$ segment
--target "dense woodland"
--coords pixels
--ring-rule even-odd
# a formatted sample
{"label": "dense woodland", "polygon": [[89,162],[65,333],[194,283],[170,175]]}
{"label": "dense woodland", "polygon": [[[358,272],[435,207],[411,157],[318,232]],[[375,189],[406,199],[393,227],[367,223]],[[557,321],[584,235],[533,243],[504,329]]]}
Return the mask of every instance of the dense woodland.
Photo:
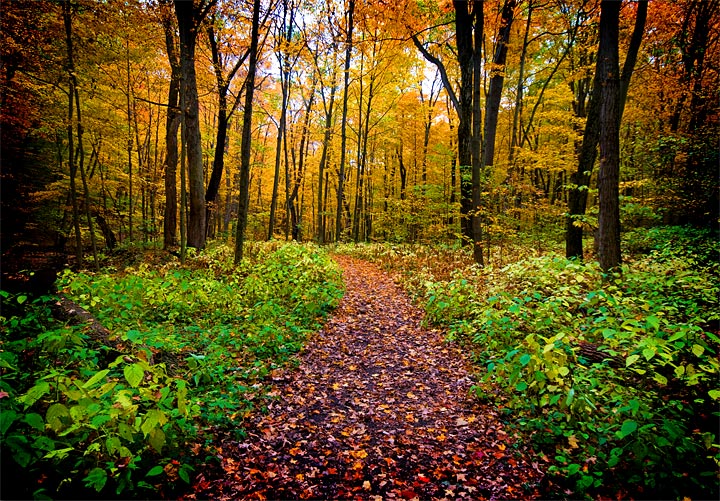
{"label": "dense woodland", "polygon": [[[10,497],[177,496],[190,487],[203,495],[195,474],[220,457],[218,440],[242,433],[242,421],[265,407],[269,376],[288,366],[343,295],[341,271],[331,254],[372,261],[395,278],[427,313],[425,322],[442,328],[478,368],[473,398],[498,409],[519,443],[529,445],[545,476],[528,482],[521,497],[716,497],[718,493],[718,335],[720,166],[720,0],[470,0],[466,1],[368,0],[67,0],[1,1],[2,301],[0,353],[4,484],[20,471],[30,482],[6,492]],[[356,478],[359,495],[369,495],[364,479]]]}

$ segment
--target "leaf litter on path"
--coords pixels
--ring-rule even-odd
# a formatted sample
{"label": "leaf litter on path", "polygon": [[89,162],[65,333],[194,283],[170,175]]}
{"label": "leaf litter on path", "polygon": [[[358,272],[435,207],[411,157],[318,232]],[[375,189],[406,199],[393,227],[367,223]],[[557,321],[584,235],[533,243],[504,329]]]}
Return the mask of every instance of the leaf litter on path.
{"label": "leaf litter on path", "polygon": [[217,450],[222,466],[222,474],[201,473],[187,499],[525,499],[539,497],[537,486],[543,474],[504,430],[495,407],[481,404],[468,394],[472,383],[470,363],[459,347],[444,340],[442,332],[422,327],[422,311],[413,305],[408,295],[374,264],[339,255],[347,292],[327,324],[308,344],[296,369],[289,369],[273,377],[272,400],[265,415],[252,415],[243,425],[248,433],[242,441],[225,441]]}

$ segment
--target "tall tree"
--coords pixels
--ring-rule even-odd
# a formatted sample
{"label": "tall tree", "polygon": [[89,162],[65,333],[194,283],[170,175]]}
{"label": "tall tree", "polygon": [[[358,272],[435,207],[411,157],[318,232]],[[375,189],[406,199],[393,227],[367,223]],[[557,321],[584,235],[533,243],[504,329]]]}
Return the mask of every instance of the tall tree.
{"label": "tall tree", "polygon": [[[583,226],[581,220],[585,213],[592,170],[597,157],[597,150],[600,137],[600,125],[601,85],[600,74],[596,71],[593,81],[589,103],[579,116],[585,113],[587,117],[576,170],[570,174],[570,188],[568,192],[568,210],[566,218],[566,257],[583,259]],[[640,0],[638,4],[637,13],[630,44],[620,79],[619,96],[619,110],[618,123],[621,119],[627,93],[641,43],[647,16],[648,0]]]}
{"label": "tall tree", "polygon": [[163,244],[165,249],[171,249],[177,245],[177,176],[178,154],[178,133],[181,119],[179,104],[180,80],[180,62],[177,47],[175,27],[171,13],[170,0],[162,0],[161,5],[161,19],[165,37],[165,45],[171,70],[171,74],[168,91],[168,98],[165,131],[165,151],[164,168],[165,206],[163,228]]}
{"label": "tall tree", "polygon": [[484,167],[492,166],[494,158],[497,126],[504,79],[506,71],[505,66],[507,58],[508,46],[517,0],[505,0],[501,15],[501,23],[498,34],[490,72],[490,82],[487,97],[484,130]]}
{"label": "tall tree", "polygon": [[621,3],[614,0],[603,0],[601,4],[600,39],[596,70],[600,87],[600,111],[599,115],[600,127],[599,141],[600,153],[600,165],[598,179],[599,212],[598,221],[598,257],[601,269],[609,271],[619,266],[621,261],[620,240],[619,187],[619,163],[620,143],[619,139],[620,111],[619,31],[619,16]]}
{"label": "tall tree", "polygon": [[198,28],[218,0],[174,0],[175,11],[178,22],[180,45],[180,64],[182,76],[180,90],[185,108],[181,111],[185,116],[187,147],[189,211],[187,223],[187,245],[200,249],[205,246],[206,236],[206,213],[204,175],[199,114],[199,103],[195,65],[195,56]]}
{"label": "tall tree", "polygon": [[353,19],[355,4],[355,0],[349,0],[347,12],[346,55],[345,53],[344,76],[343,107],[341,122],[341,155],[338,175],[337,198],[336,225],[335,237],[337,242],[341,239],[343,228],[343,208],[345,176],[346,147],[347,139],[348,98],[350,79],[350,67],[352,55],[353,29]]}
{"label": "tall tree", "polygon": [[[215,14],[207,29],[208,41],[210,45],[213,69],[215,74],[218,103],[215,146],[212,168],[205,195],[207,236],[212,236],[211,229],[213,215],[216,209],[218,195],[223,174],[229,123],[241,100],[242,94],[238,93],[230,103],[228,103],[228,94],[233,81],[239,70],[247,58],[248,50],[241,50],[236,54],[223,54],[218,38],[218,31],[215,26],[220,14]],[[229,61],[234,61],[231,67],[227,68]]]}
{"label": "tall tree", "polygon": [[249,64],[247,76],[245,83],[245,99],[243,113],[243,121],[241,141],[240,185],[238,211],[238,223],[236,229],[235,252],[234,258],[237,265],[242,261],[249,208],[249,196],[252,138],[252,122],[253,104],[259,47],[260,0],[253,0],[253,5],[251,35],[251,41],[249,51]]}

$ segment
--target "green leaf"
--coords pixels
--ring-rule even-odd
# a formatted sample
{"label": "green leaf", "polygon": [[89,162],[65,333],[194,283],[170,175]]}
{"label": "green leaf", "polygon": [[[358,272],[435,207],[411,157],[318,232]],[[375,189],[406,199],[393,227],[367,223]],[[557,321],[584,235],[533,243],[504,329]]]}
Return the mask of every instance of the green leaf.
{"label": "green leaf", "polygon": [[82,389],[87,389],[91,387],[97,383],[105,377],[110,371],[106,369],[98,372],[90,378],[87,382],[82,385]]}
{"label": "green leaf", "polygon": [[87,477],[86,476],[83,480],[86,486],[87,487],[94,488],[96,492],[100,492],[106,484],[107,480],[107,473],[104,469],[95,467],[91,470]]}
{"label": "green leaf", "polygon": [[12,424],[17,418],[17,413],[11,409],[10,409],[0,411],[0,435],[5,435]]}
{"label": "green leaf", "polygon": [[17,297],[17,301],[20,305],[21,304],[25,303],[28,298],[28,296],[24,295],[20,295]]}
{"label": "green leaf", "polygon": [[522,391],[526,390],[528,386],[526,382],[522,381],[516,385],[516,390],[518,391]]}
{"label": "green leaf", "polygon": [[144,370],[139,364],[135,363],[136,364],[129,365],[124,368],[124,375],[131,387],[137,387],[143,379],[144,375]]}
{"label": "green leaf", "polygon": [[70,421],[70,414],[68,408],[64,405],[56,402],[49,407],[46,413],[46,421],[52,430],[56,432],[56,433],[63,429]]}
{"label": "green leaf", "polygon": [[628,367],[638,360],[641,357],[638,355],[632,355],[626,358],[626,367]]}
{"label": "green leaf", "polygon": [[648,347],[643,350],[642,353],[646,360],[648,360],[648,361],[653,358],[656,354],[656,350],[652,348]]}
{"label": "green leaf", "polygon": [[708,393],[711,398],[715,400],[720,400],[720,390],[710,390]]}
{"label": "green leaf", "polygon": [[694,354],[699,357],[704,353],[705,349],[704,347],[698,344],[693,344],[692,349],[693,354]]}
{"label": "green leaf", "polygon": [[574,388],[571,388],[568,392],[567,399],[566,397],[565,405],[569,407],[572,403],[574,398],[575,391]]}
{"label": "green leaf", "polygon": [[28,424],[32,427],[41,432],[45,430],[45,423],[41,415],[36,413],[30,413],[24,416],[23,421]]}
{"label": "green leaf", "polygon": [[623,438],[634,432],[638,426],[636,421],[630,420],[625,420],[622,425],[620,432],[621,438]]}
{"label": "green leaf", "polygon": [[660,326],[660,320],[655,316],[650,315],[646,319],[646,329],[649,330],[658,330]]}
{"label": "green leaf", "polygon": [[146,474],[146,477],[155,476],[159,475],[164,472],[164,470],[162,466],[156,465]]}
{"label": "green leaf", "polygon": [[45,451],[50,451],[54,450],[55,446],[55,441],[46,436],[40,435],[33,443],[33,448]]}
{"label": "green leaf", "polygon": [[184,464],[180,467],[180,468],[178,472],[179,477],[185,482],[190,485],[190,480],[189,473],[194,470],[193,469],[190,465]]}
{"label": "green leaf", "polygon": [[520,357],[520,363],[524,366],[525,366],[531,361],[531,357],[530,355],[526,353]]}
{"label": "green leaf", "polygon": [[32,387],[26,394],[17,399],[18,401],[24,404],[24,408],[27,409],[43,396],[49,392],[50,388],[49,384],[45,381],[41,381],[41,382]]}
{"label": "green leaf", "polygon": [[162,453],[162,448],[165,443],[165,435],[161,428],[154,428],[150,431],[148,440],[150,444],[158,453]]}

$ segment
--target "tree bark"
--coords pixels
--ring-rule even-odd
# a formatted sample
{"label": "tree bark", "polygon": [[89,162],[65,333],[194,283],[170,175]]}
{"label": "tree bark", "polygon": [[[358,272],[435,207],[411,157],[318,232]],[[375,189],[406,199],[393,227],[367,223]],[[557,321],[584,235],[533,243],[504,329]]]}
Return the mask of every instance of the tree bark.
{"label": "tree bark", "polygon": [[258,39],[259,35],[259,22],[260,0],[253,0],[253,6],[251,36],[251,42],[249,52],[249,64],[247,78],[245,84],[245,104],[243,112],[243,123],[241,139],[241,156],[239,202],[238,207],[238,222],[236,230],[235,253],[235,264],[239,264],[243,258],[243,251],[249,208],[250,162],[251,158],[252,124],[253,101],[255,86],[255,79],[259,47]]}
{"label": "tree bark", "polygon": [[619,22],[620,2],[612,0],[603,0],[601,4],[600,37],[597,65],[597,71],[601,85],[600,98],[600,164],[598,180],[599,211],[598,222],[598,257],[601,268],[607,272],[617,268],[621,262],[620,238],[619,189],[619,140],[620,106],[619,37]]}
{"label": "tree bark", "polygon": [[197,87],[195,65],[195,53],[198,27],[206,16],[211,6],[215,4],[217,0],[202,0],[197,4],[193,1],[174,0],[180,38],[180,64],[182,76],[180,90],[183,97],[187,145],[189,211],[187,223],[187,245],[201,250],[205,246],[206,236],[206,218],[204,173],[202,160],[202,148],[199,117],[199,102]]}
{"label": "tree bark", "polygon": [[335,235],[336,241],[340,241],[344,229],[343,220],[343,204],[345,199],[344,192],[347,133],[348,98],[350,78],[350,68],[352,53],[353,20],[355,1],[349,0],[347,15],[348,20],[347,25],[346,51],[344,69],[344,80],[343,105],[341,131],[341,155],[338,176],[337,202]]}
{"label": "tree bark", "polygon": [[166,49],[171,69],[171,78],[169,86],[165,136],[166,150],[164,162],[165,211],[163,226],[163,243],[164,249],[169,250],[177,245],[177,219],[178,215],[177,196],[178,135],[180,124],[179,96],[180,88],[180,70],[179,57],[177,51],[175,29],[169,10],[169,0],[165,0],[162,7],[167,10],[163,14],[163,26],[165,35]]}
{"label": "tree bark", "polygon": [[505,0],[501,16],[501,25],[499,30],[497,43],[490,73],[490,81],[486,104],[485,124],[484,128],[485,136],[484,167],[493,166],[498,118],[503,86],[509,39],[517,0]]}

